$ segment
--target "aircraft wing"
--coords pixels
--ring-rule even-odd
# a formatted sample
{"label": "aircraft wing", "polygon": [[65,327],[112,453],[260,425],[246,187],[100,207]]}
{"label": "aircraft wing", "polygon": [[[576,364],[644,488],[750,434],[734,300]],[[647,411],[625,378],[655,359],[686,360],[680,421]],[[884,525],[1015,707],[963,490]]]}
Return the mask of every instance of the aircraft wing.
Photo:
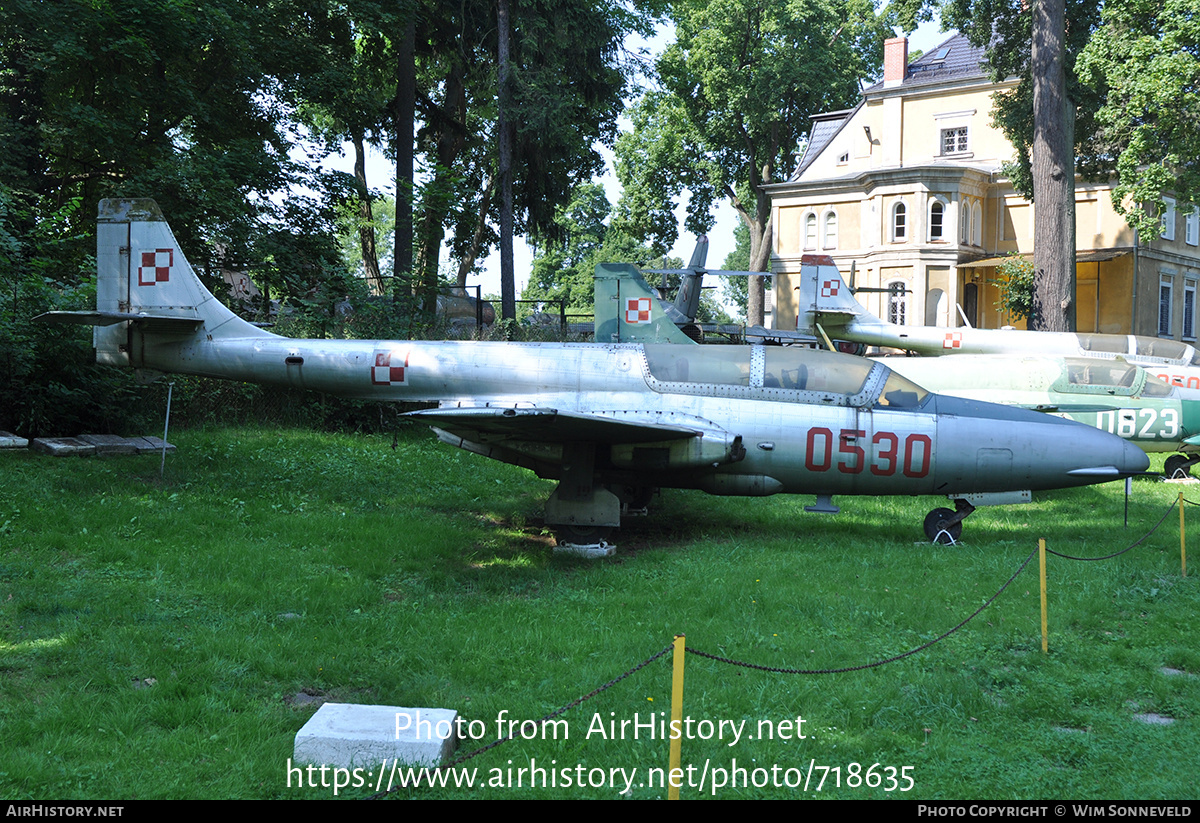
{"label": "aircraft wing", "polygon": [[1058,414],[1083,413],[1097,413],[1111,411],[1115,408],[1112,404],[1080,404],[1063,403],[1059,404],[1010,404],[1020,408],[1024,408],[1034,411]]}
{"label": "aircraft wing", "polygon": [[[588,442],[608,444],[646,443],[700,437],[715,427],[711,423],[705,428],[702,421],[675,420],[671,422],[646,420],[645,413],[610,412],[589,414],[540,408],[511,408],[470,407],[466,408],[442,408],[412,412],[405,414],[474,442],[496,442],[506,440],[553,442]],[[681,415],[659,414],[655,416],[670,420]]]}

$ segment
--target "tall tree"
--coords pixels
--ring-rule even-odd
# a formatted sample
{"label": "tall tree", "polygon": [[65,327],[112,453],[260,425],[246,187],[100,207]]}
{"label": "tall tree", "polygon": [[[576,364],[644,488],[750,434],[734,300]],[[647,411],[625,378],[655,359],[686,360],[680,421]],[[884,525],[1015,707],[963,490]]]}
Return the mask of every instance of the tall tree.
{"label": "tall tree", "polygon": [[1032,6],[1033,19],[1030,68],[1033,81],[1033,147],[1031,152],[1033,196],[1036,207],[1033,256],[1037,282],[1033,305],[1034,328],[1061,332],[1074,330],[1075,256],[1075,234],[1074,107],[1067,93],[1065,36],[1066,29],[1064,0],[1037,0]]}
{"label": "tall tree", "polygon": [[1131,0],[1109,0],[1104,4],[1103,21],[1082,53],[1077,64],[1080,77],[1096,95],[1104,95],[1104,102],[1097,114],[1096,151],[1117,158],[1117,184],[1112,193],[1114,208],[1125,216],[1145,243],[1160,235],[1164,194],[1170,193],[1185,203],[1200,204],[1200,67],[1200,0],[1167,0],[1162,5]]}
{"label": "tall tree", "polygon": [[[1076,170],[1090,177],[1102,177],[1111,166],[1111,160],[1094,143],[1094,116],[1100,98],[1075,80],[1075,61],[1098,21],[1099,4],[1089,0],[950,0],[940,6],[942,23],[962,31],[974,46],[986,48],[989,75],[996,81],[1016,76],[1021,79],[1015,89],[995,95],[995,119],[1016,149],[1016,160],[1005,168],[1016,190],[1035,203],[1034,267],[1037,273],[1031,329],[1065,331],[1074,327],[1075,230],[1074,197]],[[928,0],[898,0],[895,6],[898,22],[910,32],[920,20],[929,19],[934,4]]]}
{"label": "tall tree", "polygon": [[[622,136],[617,145],[617,174],[626,189],[625,207],[618,219],[657,248],[669,248],[676,238],[674,203],[684,188],[690,193],[686,225],[689,231],[704,233],[712,226],[711,209],[716,198],[727,198],[750,233],[750,270],[767,271],[772,240],[769,199],[761,186],[777,181],[793,169],[797,148],[813,114],[850,105],[858,95],[858,78],[872,73],[881,61],[884,32],[869,2],[858,0],[798,0],[784,4],[760,0],[681,0],[671,6],[677,39],[656,62],[656,73],[661,89],[644,94],[631,113],[633,131]],[[750,278],[748,323],[762,323],[763,277]]]}

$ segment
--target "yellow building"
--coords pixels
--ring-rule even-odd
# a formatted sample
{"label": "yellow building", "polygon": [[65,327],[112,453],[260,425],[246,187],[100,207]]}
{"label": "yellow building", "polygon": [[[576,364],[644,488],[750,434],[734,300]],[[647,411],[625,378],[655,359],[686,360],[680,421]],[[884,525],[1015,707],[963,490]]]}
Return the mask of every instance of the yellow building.
{"label": "yellow building", "polygon": [[[790,329],[796,326],[798,275],[803,254],[831,254],[847,281],[853,263],[855,286],[882,290],[857,295],[868,310],[894,323],[920,325],[998,327],[1013,322],[997,310],[996,259],[1015,252],[1032,258],[1034,205],[1016,193],[1000,169],[1016,152],[992,121],[992,94],[1017,82],[991,83],[981,67],[984,51],[971,47],[963,35],[955,35],[909,64],[905,37],[886,41],[884,81],[866,89],[857,108],[815,116],[806,151],[789,182],[769,186],[774,227],[775,328]],[[1182,213],[1168,201],[1161,236],[1145,246],[1112,207],[1109,185],[1078,182],[1076,189],[1077,251],[1076,330],[1082,332],[1131,333],[1196,341],[1196,289],[1200,276],[1200,210]]]}

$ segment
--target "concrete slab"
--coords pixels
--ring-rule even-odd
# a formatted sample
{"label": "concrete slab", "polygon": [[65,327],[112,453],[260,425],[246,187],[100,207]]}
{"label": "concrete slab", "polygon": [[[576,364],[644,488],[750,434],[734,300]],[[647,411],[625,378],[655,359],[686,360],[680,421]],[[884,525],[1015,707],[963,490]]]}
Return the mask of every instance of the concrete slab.
{"label": "concrete slab", "polygon": [[133,455],[138,453],[137,445],[126,438],[114,435],[81,434],[78,439],[83,442],[95,446],[97,455]]}
{"label": "concrete slab", "polygon": [[18,437],[10,432],[0,431],[0,449],[19,448],[24,448],[28,447],[28,439]]}
{"label": "concrete slab", "polygon": [[[161,453],[163,447],[164,441],[160,438],[152,436],[142,436],[128,439],[137,446],[138,453]],[[174,453],[176,449],[175,445],[166,442],[166,449],[167,453]]]}
{"label": "concrete slab", "polygon": [[33,450],[54,456],[83,455],[94,455],[97,447],[76,438],[65,437],[63,438],[35,438],[30,446]]}
{"label": "concrete slab", "polygon": [[295,735],[293,762],[344,767],[374,767],[379,764],[390,766],[395,760],[407,765],[436,766],[452,753],[457,743],[455,732],[456,711],[447,709],[396,707],[392,706],[325,703]]}

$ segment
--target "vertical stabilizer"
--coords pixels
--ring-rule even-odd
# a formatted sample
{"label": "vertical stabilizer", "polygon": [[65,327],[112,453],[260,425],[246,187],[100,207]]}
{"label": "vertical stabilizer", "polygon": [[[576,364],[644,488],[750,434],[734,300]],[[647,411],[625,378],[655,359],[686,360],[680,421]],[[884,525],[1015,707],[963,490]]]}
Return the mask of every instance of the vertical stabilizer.
{"label": "vertical stabilizer", "polygon": [[650,342],[693,343],[664,312],[660,302],[635,266],[628,264],[597,264],[595,271],[594,323],[596,343],[621,342]]}
{"label": "vertical stabilizer", "polygon": [[709,243],[707,236],[699,236],[692,256],[688,264],[686,272],[682,274],[678,292],[673,306],[674,312],[667,313],[677,325],[695,323],[698,313]]}
{"label": "vertical stabilizer", "polygon": [[97,311],[90,321],[96,324],[94,339],[98,362],[115,365],[138,365],[136,353],[149,343],[180,339],[203,333],[208,339],[273,336],[237,317],[204,287],[179,247],[157,203],[147,198],[102,200],[99,206],[97,234]]}
{"label": "vertical stabilizer", "polygon": [[847,326],[857,321],[878,324],[883,323],[863,307],[843,280],[832,258],[828,255],[803,255],[802,260],[799,295],[797,307],[797,332],[817,334],[817,324],[836,337],[836,329]]}

